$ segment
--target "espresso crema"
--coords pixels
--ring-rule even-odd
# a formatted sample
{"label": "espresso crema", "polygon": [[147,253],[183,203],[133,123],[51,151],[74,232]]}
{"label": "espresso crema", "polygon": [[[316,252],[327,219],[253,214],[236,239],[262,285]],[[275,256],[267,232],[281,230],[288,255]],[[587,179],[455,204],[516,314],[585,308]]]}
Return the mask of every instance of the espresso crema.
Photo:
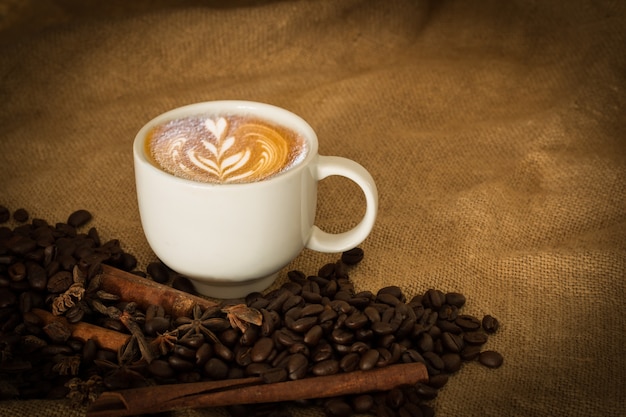
{"label": "espresso crema", "polygon": [[154,127],[148,132],[146,140],[146,152],[157,166],[174,176],[200,182],[213,183],[246,183],[264,180],[287,170],[302,161],[307,153],[306,140],[294,131],[258,118],[244,115],[195,115],[168,121]]}

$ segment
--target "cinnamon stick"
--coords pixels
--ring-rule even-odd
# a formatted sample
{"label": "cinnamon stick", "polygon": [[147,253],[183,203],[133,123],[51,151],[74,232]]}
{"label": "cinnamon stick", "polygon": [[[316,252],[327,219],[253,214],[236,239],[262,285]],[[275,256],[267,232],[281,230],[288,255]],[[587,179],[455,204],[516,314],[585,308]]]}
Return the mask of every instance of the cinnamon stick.
{"label": "cinnamon stick", "polygon": [[114,392],[105,392],[87,409],[87,417],[116,417],[169,411],[185,408],[200,408],[224,406],[238,404],[256,404],[332,397],[350,394],[357,394],[375,391],[386,391],[402,385],[407,385],[428,381],[428,374],[424,363],[408,363],[389,366],[368,371],[358,371],[277,383],[262,384],[259,377],[228,381],[217,381],[147,387]]}
{"label": "cinnamon stick", "polygon": [[65,321],[72,331],[72,337],[84,342],[90,339],[94,340],[100,348],[116,351],[127,342],[130,336],[119,332],[83,322],[79,322],[74,324],[68,323],[65,317],[55,316],[51,313],[42,309],[35,308],[31,311],[42,319],[45,324],[49,324],[55,321],[60,320]]}
{"label": "cinnamon stick", "polygon": [[193,308],[197,304],[204,308],[212,307],[218,304],[217,303],[201,297],[192,295],[165,285],[135,275],[110,266],[102,264],[102,278],[101,285],[103,290],[120,296],[122,300],[135,302],[144,309],[151,305],[159,305],[163,307],[167,313],[172,315],[173,317],[190,316]]}

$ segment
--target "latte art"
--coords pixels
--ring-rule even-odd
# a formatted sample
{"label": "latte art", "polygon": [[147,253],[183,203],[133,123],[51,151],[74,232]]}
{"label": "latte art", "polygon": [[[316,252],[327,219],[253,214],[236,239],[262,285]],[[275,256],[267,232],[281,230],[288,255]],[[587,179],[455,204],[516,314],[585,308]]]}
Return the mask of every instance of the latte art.
{"label": "latte art", "polygon": [[258,119],[240,115],[191,116],[170,121],[155,127],[147,134],[146,151],[160,168],[173,175],[190,180],[213,183],[243,183],[264,180],[288,169],[304,159],[307,149],[305,140],[296,133],[286,128]]}

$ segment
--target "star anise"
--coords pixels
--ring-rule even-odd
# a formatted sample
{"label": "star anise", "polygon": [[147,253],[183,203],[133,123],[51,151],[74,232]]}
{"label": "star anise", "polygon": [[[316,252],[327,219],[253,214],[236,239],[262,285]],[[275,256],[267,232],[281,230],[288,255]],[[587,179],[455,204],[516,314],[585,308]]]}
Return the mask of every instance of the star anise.
{"label": "star anise", "polygon": [[78,374],[81,361],[81,357],[78,355],[74,355],[70,356],[60,356],[56,358],[56,363],[51,369],[61,375],[70,375],[74,376]]}
{"label": "star anise", "polygon": [[142,331],[141,326],[145,321],[145,315],[138,309],[138,305],[134,302],[128,302],[122,310],[114,306],[105,307],[104,305],[94,303],[94,307],[98,309],[99,312],[113,319],[118,320],[125,326],[134,338],[138,346],[143,359],[149,364],[154,359],[152,351],[149,346]]}
{"label": "star anise", "polygon": [[220,306],[210,307],[203,311],[200,306],[196,304],[192,310],[192,317],[180,317],[176,319],[177,330],[183,334],[181,340],[186,340],[194,335],[199,334],[204,335],[216,343],[221,343],[219,339],[214,333],[216,331],[223,331],[230,327],[229,321],[223,317],[219,317],[220,311]]}
{"label": "star anise", "polygon": [[92,375],[85,381],[78,377],[70,379],[65,385],[69,390],[67,397],[73,407],[80,407],[94,402],[104,390],[102,379],[99,375]]}
{"label": "star anise", "polygon": [[252,324],[259,326],[262,324],[263,317],[260,311],[245,304],[237,304],[221,308],[222,311],[227,314],[227,318],[229,321],[232,328],[239,328],[243,334],[248,328]]}
{"label": "star anise", "polygon": [[150,347],[155,351],[157,355],[161,355],[164,356],[171,352],[175,346],[178,339],[179,332],[176,328],[175,330],[167,331],[163,333],[157,333],[157,335],[154,339],[150,341]]}
{"label": "star anise", "polygon": [[108,360],[96,359],[93,362],[104,371],[103,384],[110,389],[124,389],[132,386],[147,385],[147,380],[143,374],[147,366],[146,362],[142,360],[137,361],[136,337],[133,335],[126,344],[119,349],[117,353],[117,364]]}

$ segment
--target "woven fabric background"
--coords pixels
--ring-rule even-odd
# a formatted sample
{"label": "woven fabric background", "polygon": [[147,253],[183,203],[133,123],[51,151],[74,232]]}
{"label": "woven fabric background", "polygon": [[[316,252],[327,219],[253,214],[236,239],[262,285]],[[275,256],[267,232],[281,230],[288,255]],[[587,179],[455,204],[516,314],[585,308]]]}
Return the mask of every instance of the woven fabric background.
{"label": "woven fabric background", "polygon": [[[479,316],[490,313],[502,321],[501,329],[486,345],[504,354],[505,364],[495,371],[470,363],[451,379],[435,401],[437,416],[611,416],[624,416],[626,377],[626,123],[626,2],[607,0],[534,1],[526,0],[468,2],[459,0],[239,1],[227,7],[214,2],[162,0],[155,2],[10,1],[2,0],[0,12],[0,203],[14,210],[23,206],[34,216],[58,223],[78,208],[90,209],[102,238],[116,238],[145,265],[154,259],[139,224],[133,177],[131,144],[138,129],[152,117],[177,106],[214,99],[244,99],[268,102],[289,109],[306,119],[319,134],[321,154],[345,156],[361,163],[373,174],[380,191],[380,214],[372,234],[362,245],[367,258],[351,273],[358,289],[374,290],[394,283],[411,295],[432,288],[465,293],[469,301],[463,311]],[[363,197],[351,182],[333,177],[320,183],[318,225],[329,231],[342,231],[356,224],[363,212]],[[75,416],[85,411],[69,409],[65,401],[0,402],[0,415]],[[306,251],[288,267],[311,273],[339,256]],[[223,416],[223,409],[180,411],[175,416]],[[292,410],[299,416],[321,416],[316,408]]]}

